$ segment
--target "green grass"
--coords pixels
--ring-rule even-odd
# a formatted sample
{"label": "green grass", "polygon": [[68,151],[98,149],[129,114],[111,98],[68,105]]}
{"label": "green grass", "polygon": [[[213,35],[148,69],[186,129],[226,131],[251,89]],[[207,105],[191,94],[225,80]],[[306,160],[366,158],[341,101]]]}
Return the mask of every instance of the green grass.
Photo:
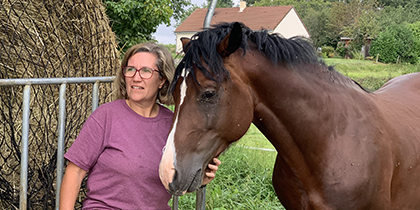
{"label": "green grass", "polygon": [[274,149],[274,147],[272,145],[258,129],[254,124],[251,124],[250,128],[249,129],[245,135],[236,143],[236,145],[241,146],[248,147],[263,148],[270,149]]}
{"label": "green grass", "polygon": [[[220,157],[222,164],[219,168],[216,178],[207,186],[206,193],[206,209],[221,210],[228,210],[232,209],[245,210],[284,210],[274,191],[271,180],[272,176],[272,172],[277,152],[251,149],[245,147],[252,147],[274,149],[274,148],[261,132],[252,124],[246,134],[238,141],[232,144]],[[179,197],[179,210],[195,209],[196,193],[190,193],[183,196]]]}
{"label": "green grass", "polygon": [[393,78],[404,74],[416,72],[420,72],[420,65],[402,64],[390,64],[376,63],[375,61],[367,60],[340,59],[337,58],[329,58],[324,60],[326,64],[334,66],[336,70],[344,75],[349,77],[361,84],[362,86],[367,88],[373,91],[378,89],[389,80]]}
{"label": "green grass", "polygon": [[177,56],[176,51],[176,44],[163,44],[168,50],[174,58]]}
{"label": "green grass", "polygon": [[[206,193],[206,209],[223,210],[237,209],[240,210],[256,210],[265,209],[269,210],[284,209],[281,205],[277,198],[271,183],[272,171],[276,154],[276,152],[263,151],[247,149],[242,147],[232,146],[219,157],[222,163],[218,170],[216,178],[207,186]],[[179,209],[193,209],[195,206],[195,192],[179,197]]]}

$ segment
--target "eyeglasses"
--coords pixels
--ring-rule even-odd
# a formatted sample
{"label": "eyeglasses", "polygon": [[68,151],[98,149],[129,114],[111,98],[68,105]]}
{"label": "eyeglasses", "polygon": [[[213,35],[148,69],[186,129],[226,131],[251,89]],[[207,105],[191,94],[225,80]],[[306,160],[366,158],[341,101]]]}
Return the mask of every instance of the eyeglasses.
{"label": "eyeglasses", "polygon": [[139,73],[141,78],[144,79],[149,79],[153,76],[153,72],[155,71],[159,73],[160,75],[160,71],[158,70],[147,67],[143,67],[139,69],[134,68],[136,67],[129,66],[127,66],[123,68],[123,73],[125,77],[132,78],[133,78],[138,70]]}

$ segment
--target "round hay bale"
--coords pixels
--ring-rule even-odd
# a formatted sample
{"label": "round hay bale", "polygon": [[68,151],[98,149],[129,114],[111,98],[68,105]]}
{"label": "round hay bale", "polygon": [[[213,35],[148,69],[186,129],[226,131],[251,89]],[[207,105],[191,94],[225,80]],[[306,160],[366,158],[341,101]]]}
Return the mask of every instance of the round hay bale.
{"label": "round hay bale", "polygon": [[[120,63],[120,54],[104,8],[101,1],[97,0],[86,1],[26,0],[14,1],[6,0],[0,2],[0,79],[23,78],[87,77],[98,76],[113,76]],[[31,89],[28,180],[28,206],[32,209],[55,209],[56,156],[58,129],[58,105],[59,85],[32,85]],[[19,207],[20,148],[22,121],[22,86],[0,86],[0,192],[0,208],[10,209]],[[92,84],[68,84],[66,94],[66,149],[72,144],[84,122],[91,112],[91,100]],[[100,104],[111,101],[112,84],[101,84],[100,89]]]}

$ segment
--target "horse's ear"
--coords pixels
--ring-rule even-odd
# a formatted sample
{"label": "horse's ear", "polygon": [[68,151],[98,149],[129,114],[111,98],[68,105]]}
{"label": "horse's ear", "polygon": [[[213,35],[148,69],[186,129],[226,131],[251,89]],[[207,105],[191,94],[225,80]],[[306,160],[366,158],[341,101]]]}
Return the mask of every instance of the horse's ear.
{"label": "horse's ear", "polygon": [[183,51],[186,52],[187,50],[186,46],[188,46],[186,45],[190,42],[190,38],[184,37],[180,38],[180,39],[183,46]]}
{"label": "horse's ear", "polygon": [[234,52],[241,46],[242,40],[242,29],[241,25],[237,22],[235,22],[230,33],[224,37],[222,41],[218,44],[217,48],[217,52],[223,57],[227,57],[228,56]]}

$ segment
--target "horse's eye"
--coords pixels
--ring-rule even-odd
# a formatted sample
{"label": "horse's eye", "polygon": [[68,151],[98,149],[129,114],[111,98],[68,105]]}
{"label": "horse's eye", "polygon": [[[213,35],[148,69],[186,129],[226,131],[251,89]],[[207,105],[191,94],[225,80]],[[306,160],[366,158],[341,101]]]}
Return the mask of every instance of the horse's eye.
{"label": "horse's eye", "polygon": [[214,91],[205,91],[203,95],[202,94],[202,99],[205,100],[211,100],[216,94],[216,92]]}

